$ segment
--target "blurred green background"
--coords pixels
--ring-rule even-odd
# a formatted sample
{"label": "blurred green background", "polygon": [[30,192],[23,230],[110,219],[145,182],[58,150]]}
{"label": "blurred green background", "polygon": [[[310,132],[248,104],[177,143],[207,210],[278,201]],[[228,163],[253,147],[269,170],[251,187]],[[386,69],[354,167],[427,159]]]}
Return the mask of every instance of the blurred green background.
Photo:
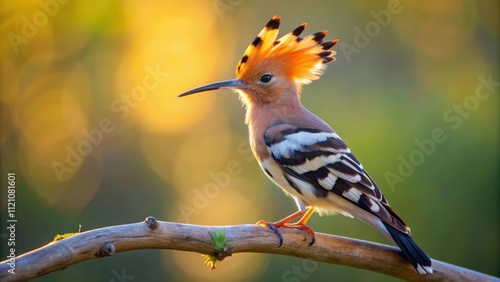
{"label": "blurred green background", "polygon": [[[328,29],[327,39],[339,38],[342,43],[336,46],[337,57],[320,80],[304,88],[302,99],[305,106],[328,122],[345,140],[386,195],[392,206],[412,228],[415,240],[433,258],[500,277],[499,244],[499,8],[499,1],[272,1],[217,0],[213,1],[122,1],[43,0],[1,2],[1,64],[1,225],[6,224],[6,172],[17,172],[16,243],[18,255],[48,243],[56,233],[76,232],[80,223],[83,231],[106,226],[137,222],[152,214],[161,220],[210,225],[253,223],[261,219],[277,220],[297,210],[294,203],[264,176],[249,150],[243,109],[237,97],[226,90],[178,99],[178,93],[206,83],[234,78],[234,68],[248,45],[273,15],[282,16],[281,36],[303,22],[309,22],[305,34]],[[124,272],[136,281],[302,281],[360,281],[390,281],[395,279],[368,271],[265,254],[238,254],[225,260],[211,273],[198,254],[163,250],[146,250],[118,254],[109,258],[83,262],[39,279],[37,281],[119,281],[116,274]],[[314,217],[309,221],[314,230],[389,244],[388,240],[361,222],[340,216]],[[228,173],[229,184],[216,187],[205,201],[195,201],[195,195],[214,183],[213,174]],[[6,227],[1,229],[1,257],[6,258]],[[294,266],[309,270],[301,277],[293,273]],[[238,167],[231,175],[227,165]],[[433,133],[436,129],[442,133],[438,139]]]}

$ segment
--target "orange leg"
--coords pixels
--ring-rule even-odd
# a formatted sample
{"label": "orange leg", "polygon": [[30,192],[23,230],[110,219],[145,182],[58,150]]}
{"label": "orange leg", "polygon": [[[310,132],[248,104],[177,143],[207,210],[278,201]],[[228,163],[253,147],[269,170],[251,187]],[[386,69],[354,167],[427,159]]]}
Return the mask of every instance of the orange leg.
{"label": "orange leg", "polygon": [[313,214],[315,210],[315,208],[314,207],[310,207],[303,216],[297,223],[298,224],[302,225],[306,225],[309,219]]}
{"label": "orange leg", "polygon": [[[306,225],[307,222],[314,212],[316,210],[311,206],[306,212],[298,211],[276,222],[272,223],[267,222],[262,220],[256,223],[258,225],[264,226],[269,228],[273,230],[278,236],[280,240],[279,248],[283,242],[283,238],[280,231],[279,233],[278,228],[289,228],[293,229],[304,230],[308,232],[312,235],[312,240],[309,245],[310,246],[314,244],[315,240],[315,235],[314,230],[310,227]],[[297,222],[293,224],[289,222],[301,216],[303,217]]]}
{"label": "orange leg", "polygon": [[[305,214],[304,213],[303,211],[298,211],[278,221],[273,223],[274,226],[279,228],[293,220]],[[256,225],[259,225],[267,227],[269,222],[261,220],[257,222]]]}

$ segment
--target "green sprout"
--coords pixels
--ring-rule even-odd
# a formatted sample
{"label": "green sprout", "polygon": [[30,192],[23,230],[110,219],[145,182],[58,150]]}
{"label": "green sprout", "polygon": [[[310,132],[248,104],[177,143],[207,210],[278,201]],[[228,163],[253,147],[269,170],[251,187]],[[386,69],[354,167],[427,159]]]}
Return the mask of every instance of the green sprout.
{"label": "green sprout", "polygon": [[216,267],[216,262],[221,261],[227,256],[231,256],[231,250],[227,246],[226,238],[226,234],[221,230],[217,230],[215,231],[210,231],[208,232],[211,238],[211,242],[214,247],[214,253],[210,255],[202,255],[205,264],[210,267],[210,270],[214,270]]}

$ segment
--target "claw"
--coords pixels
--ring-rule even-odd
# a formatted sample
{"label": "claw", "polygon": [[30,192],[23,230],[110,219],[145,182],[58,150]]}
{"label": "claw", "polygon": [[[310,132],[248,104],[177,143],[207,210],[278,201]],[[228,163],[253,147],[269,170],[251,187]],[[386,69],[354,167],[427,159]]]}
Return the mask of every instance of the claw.
{"label": "claw", "polygon": [[314,236],[313,237],[311,241],[308,246],[308,247],[312,246],[315,242],[316,240]]}
{"label": "claw", "polygon": [[301,230],[306,231],[312,236],[312,239],[308,246],[310,247],[311,246],[316,242],[315,238],[315,234],[314,230],[310,227],[301,223],[294,223],[290,224],[286,224],[282,227],[285,228],[289,228]]}
{"label": "claw", "polygon": [[274,231],[276,235],[277,235],[279,239],[279,243],[278,248],[282,246],[283,242],[283,237],[281,233],[278,228],[271,223],[267,223],[268,228],[269,228]]}
{"label": "claw", "polygon": [[270,229],[277,235],[279,239],[279,243],[278,248],[282,246],[284,240],[282,235],[280,231],[279,232],[279,228],[286,228],[302,230],[307,231],[310,235],[311,233],[312,238],[311,242],[308,245],[308,247],[312,246],[316,241],[315,237],[315,233],[313,229],[310,227],[306,225],[299,223],[270,223],[262,220],[256,223],[256,225],[258,225],[266,227]]}
{"label": "claw", "polygon": [[267,227],[273,231],[278,237],[279,239],[279,243],[278,248],[282,246],[283,242],[283,237],[281,233],[278,228],[272,223],[270,223],[262,220],[256,223],[256,225],[258,225],[262,226]]}
{"label": "claw", "polygon": [[316,241],[315,237],[315,233],[313,229],[308,226],[304,225],[298,229],[303,230],[304,230],[310,233],[312,237],[312,239],[308,246],[309,247],[313,245]]}
{"label": "claw", "polygon": [[[272,223],[267,222],[262,220],[256,223],[256,225],[267,227],[275,232],[278,237],[280,242],[278,247],[281,247],[283,243],[283,237],[278,228],[289,228],[293,229],[304,230],[308,232],[312,235],[312,239],[308,246],[312,246],[315,242],[315,235],[314,230],[310,227],[306,225],[308,220],[315,210],[314,207],[310,207],[306,212],[298,211],[290,215],[279,221]],[[301,216],[303,217],[297,222],[295,223],[288,223],[291,221]]]}

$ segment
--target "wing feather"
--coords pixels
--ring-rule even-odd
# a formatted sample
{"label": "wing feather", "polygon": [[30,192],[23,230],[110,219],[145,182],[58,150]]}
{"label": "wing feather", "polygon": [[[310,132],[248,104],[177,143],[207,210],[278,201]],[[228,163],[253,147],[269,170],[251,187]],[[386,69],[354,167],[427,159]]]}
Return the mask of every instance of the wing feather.
{"label": "wing feather", "polygon": [[[281,124],[268,129],[265,134],[265,141],[270,154],[285,174],[308,184],[315,188],[314,194],[319,197],[327,197],[328,193],[333,193],[349,201],[364,210],[378,217],[395,228],[403,232],[407,232],[406,225],[393,211],[377,186],[364,169],[359,160],[355,157],[342,139],[335,132],[324,132],[314,129],[297,127],[286,124]],[[298,192],[300,187],[294,187]],[[307,194],[311,192],[308,188]]]}

